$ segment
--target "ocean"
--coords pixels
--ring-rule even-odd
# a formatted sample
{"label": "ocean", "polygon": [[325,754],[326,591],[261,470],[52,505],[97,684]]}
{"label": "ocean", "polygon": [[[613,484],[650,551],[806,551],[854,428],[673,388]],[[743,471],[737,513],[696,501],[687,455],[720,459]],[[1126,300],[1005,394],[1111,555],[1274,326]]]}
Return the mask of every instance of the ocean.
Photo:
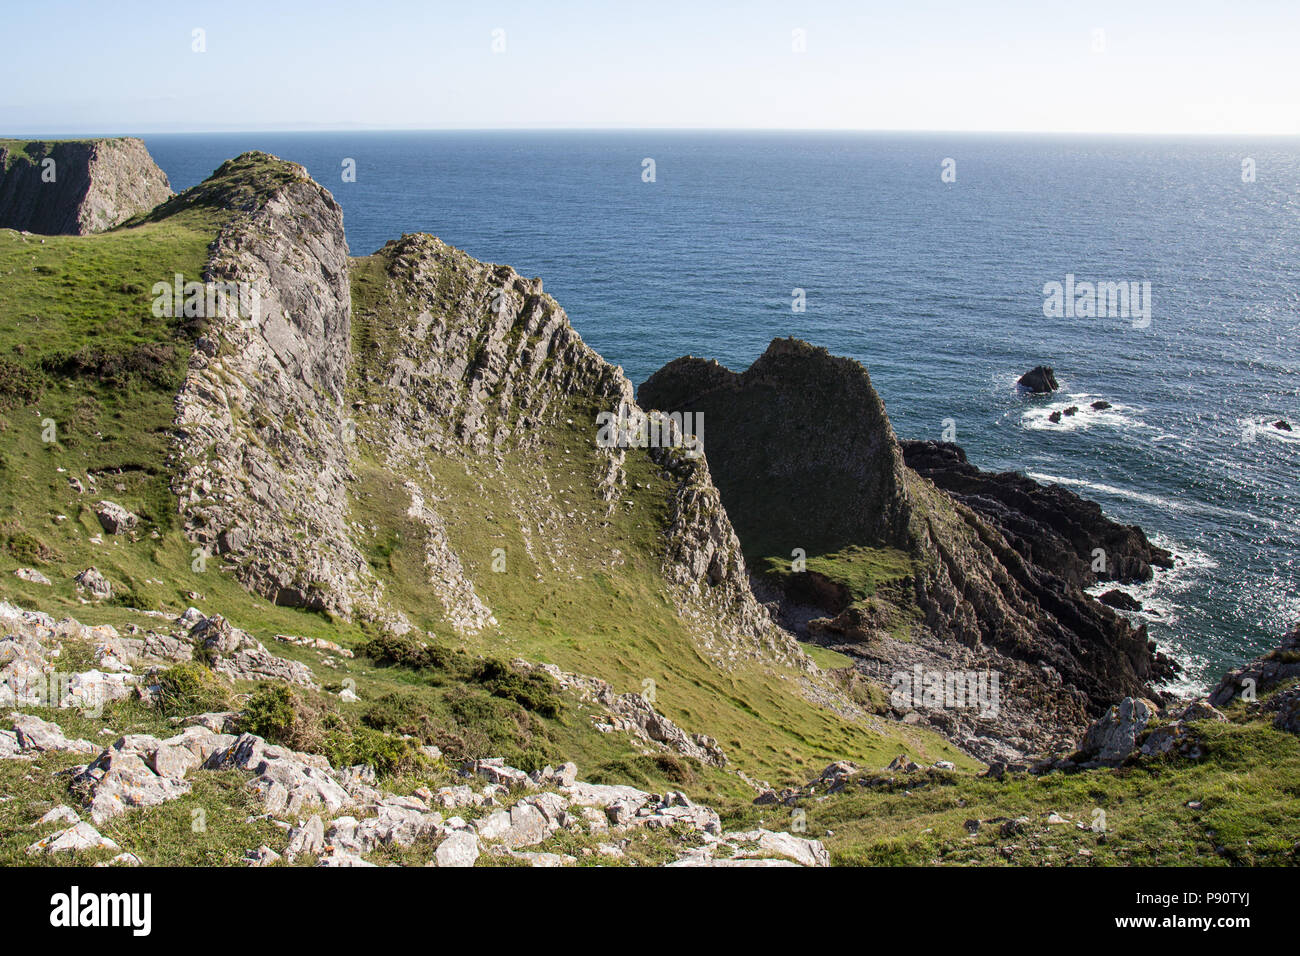
{"label": "ocean", "polygon": [[[1131,591],[1144,602],[1150,635],[1187,668],[1180,684],[1191,689],[1272,645],[1300,616],[1300,493],[1295,480],[1300,451],[1300,140],[1272,139],[630,131],[626,132],[366,132],[145,135],[148,147],[177,190],[197,184],[225,159],[255,147],[303,164],[342,204],[350,251],[364,256],[405,232],[427,231],[479,258],[541,277],[585,340],[639,384],[661,365],[686,353],[717,359],[739,371],[751,364],[775,336],[795,335],[866,364],[900,437],[954,439],[984,469],[1023,471],[1041,481],[1062,483],[1175,552],[1176,568]],[[1045,308],[1046,284],[1123,283],[1151,308],[1136,315]],[[1047,398],[1018,394],[1016,378],[1037,364],[1053,365],[1062,390]],[[355,161],[355,182],[343,181],[347,160]],[[1279,418],[1296,426],[1291,434],[1271,426]],[[1079,414],[1050,419],[1073,404]]]}

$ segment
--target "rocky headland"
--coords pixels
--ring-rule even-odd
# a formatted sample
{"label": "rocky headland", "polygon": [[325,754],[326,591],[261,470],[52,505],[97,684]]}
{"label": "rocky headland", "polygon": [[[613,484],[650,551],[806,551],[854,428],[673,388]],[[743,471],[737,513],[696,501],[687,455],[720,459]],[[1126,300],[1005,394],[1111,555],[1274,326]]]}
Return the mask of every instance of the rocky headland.
{"label": "rocky headland", "polygon": [[[67,305],[35,313],[3,284],[0,333],[14,358],[0,363],[0,579],[0,788],[0,855],[9,862],[381,865],[763,865],[949,861],[1120,862],[1228,856],[1254,863],[1295,853],[1263,831],[1293,800],[1277,781],[1295,764],[1295,636],[1197,701],[1173,701],[1157,687],[1175,668],[1135,626],[1084,588],[1150,579],[1171,556],[1070,491],[976,468],[954,444],[900,441],[864,367],[797,339],[779,339],[743,374],[690,356],[671,363],[639,388],[583,341],[539,280],[475,259],[430,235],[402,235],[368,257],[350,256],[338,203],[299,166],[256,151],[228,161],[201,185],[175,197],[137,140],[70,144],[0,142],[0,209],[9,228],[80,235],[47,243],[0,229],[0,265],[65,283]],[[975,709],[895,695],[898,674],[997,674],[1001,687]],[[175,276],[237,291],[257,309],[151,313],[151,283]],[[616,412],[653,421],[668,443],[598,442],[597,417]],[[702,456],[687,452],[671,415],[701,411],[708,423]],[[103,275],[79,276],[71,252],[93,243]],[[1250,815],[1224,824],[1216,800],[1228,788]],[[47,205],[42,159],[55,158],[61,199]],[[1124,807],[1159,805],[1163,813],[1125,823]],[[1119,822],[1096,830],[1099,804]]]}

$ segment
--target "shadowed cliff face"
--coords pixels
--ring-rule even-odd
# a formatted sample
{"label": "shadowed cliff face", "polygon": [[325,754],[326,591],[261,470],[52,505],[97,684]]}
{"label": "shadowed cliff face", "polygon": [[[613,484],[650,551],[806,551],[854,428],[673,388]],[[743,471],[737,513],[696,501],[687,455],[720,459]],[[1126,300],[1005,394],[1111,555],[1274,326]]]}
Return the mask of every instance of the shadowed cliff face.
{"label": "shadowed cliff face", "polygon": [[[669,412],[692,410],[704,413],[705,454],[714,467],[714,477],[750,557],[789,556],[791,548],[801,547],[809,554],[834,553],[849,545],[902,546],[907,542],[908,511],[903,488],[904,461],[883,406],[865,370],[857,363],[795,339],[777,339],[747,371],[737,374],[716,363],[688,356],[670,363],[639,388],[643,405]],[[797,449],[816,449],[817,454],[801,454]],[[852,407],[852,415],[837,412]]]}
{"label": "shadowed cliff face", "polygon": [[703,414],[706,455],[749,562],[781,603],[785,621],[819,642],[850,649],[877,670],[917,664],[953,666],[953,643],[967,649],[957,656],[967,665],[998,669],[1004,680],[1002,716],[994,727],[940,712],[929,717],[977,754],[998,755],[976,738],[996,738],[1022,754],[1074,731],[1120,696],[1149,693],[1148,683],[1167,674],[1167,664],[1154,656],[1145,635],[1080,590],[1098,578],[1090,569],[1094,547],[1105,549],[1113,578],[1146,577],[1169,556],[1150,545],[1140,531],[1105,520],[1095,505],[1017,477],[983,481],[1002,497],[986,503],[979,494],[980,472],[937,468],[934,450],[909,444],[921,474],[909,467],[867,373],[859,364],[795,340],[778,340],[741,375],[695,357],[675,360],[641,386],[638,397],[646,408]]}
{"label": "shadowed cliff face", "polygon": [[109,229],[160,204],[173,194],[166,176],[149,155],[142,140],[132,138],[75,141],[0,141],[0,226],[43,234],[84,235]]}

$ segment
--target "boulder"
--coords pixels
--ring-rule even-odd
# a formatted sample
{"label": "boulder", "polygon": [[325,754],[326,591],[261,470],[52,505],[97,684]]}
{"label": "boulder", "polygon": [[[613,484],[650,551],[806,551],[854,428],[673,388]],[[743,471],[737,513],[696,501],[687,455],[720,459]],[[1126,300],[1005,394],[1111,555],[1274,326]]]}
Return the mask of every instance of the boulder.
{"label": "boulder", "polygon": [[1034,393],[1049,393],[1060,388],[1054,374],[1053,367],[1039,365],[1022,375],[1018,381],[1018,385]]}
{"label": "boulder", "polygon": [[90,567],[77,574],[74,579],[78,590],[88,592],[94,600],[106,600],[111,599],[113,592],[110,582],[94,567]]}
{"label": "boulder", "polygon": [[39,825],[51,823],[62,823],[71,826],[81,822],[80,816],[72,808],[65,805],[60,805],[49,811],[40,818],[35,825]]}
{"label": "boulder", "polygon": [[305,824],[290,831],[288,843],[284,855],[288,863],[293,863],[301,855],[319,855],[325,845],[325,831],[322,819],[319,815],[315,815]]}
{"label": "boulder", "polygon": [[1275,429],[1291,432],[1293,429],[1289,422],[1285,420],[1279,419],[1272,424]]}
{"label": "boulder", "polygon": [[188,794],[192,785],[187,781],[159,775],[147,764],[141,751],[115,747],[105,751],[91,764],[75,775],[73,779],[75,785],[87,788],[90,794],[91,819],[98,825],[132,808],[156,806]]}
{"label": "boulder", "polygon": [[139,517],[121,505],[109,500],[102,500],[95,505],[95,514],[104,530],[107,534],[120,534],[135,528],[139,521]]}
{"label": "boulder", "polygon": [[67,739],[58,725],[29,714],[12,713],[10,717],[18,746],[23,751],[45,752],[50,751],[66,751],[86,753],[94,753],[100,748],[91,742],[83,739]]}
{"label": "boulder", "polygon": [[14,575],[23,580],[28,582],[47,586],[52,585],[52,581],[39,571],[31,568],[20,567],[14,571]]}
{"label": "boulder", "polygon": [[1182,722],[1189,722],[1201,720],[1209,720],[1217,722],[1225,722],[1229,719],[1220,711],[1205,701],[1198,700],[1187,706],[1179,717]]}
{"label": "boulder", "polygon": [[1136,740],[1145,728],[1152,715],[1151,709],[1144,700],[1126,697],[1090,726],[1080,747],[1082,752],[1103,763],[1119,764],[1136,748]]}
{"label": "boulder", "polygon": [[255,850],[247,852],[243,860],[248,866],[257,867],[264,867],[271,866],[279,862],[283,858],[268,846],[263,845]]}
{"label": "boulder", "polygon": [[203,765],[209,769],[241,769],[256,775],[249,786],[261,796],[271,814],[285,813],[296,814],[306,805],[321,805],[332,813],[351,802],[351,795],[331,775],[328,760],[318,755],[306,754],[267,744],[262,738],[245,733],[227,747],[213,752]]}
{"label": "boulder", "polygon": [[1278,729],[1293,734],[1300,735],[1300,688],[1280,692],[1270,703],[1277,711],[1274,721],[1274,726]]}
{"label": "boulder", "polygon": [[89,823],[79,822],[73,826],[46,837],[27,848],[27,853],[32,855],[43,854],[51,855],[61,853],[102,849],[113,850],[121,850],[120,846],[113,841],[104,837]]}
{"label": "boulder", "polygon": [[539,808],[530,804],[519,804],[509,810],[510,825],[507,830],[500,835],[499,840],[501,844],[510,848],[535,845],[548,837],[556,828]]}
{"label": "boulder", "polygon": [[1140,602],[1125,592],[1118,589],[1111,589],[1099,595],[1098,600],[1105,605],[1116,609],[1128,611],[1139,611],[1143,608]]}
{"label": "boulder", "polygon": [[479,839],[477,835],[464,831],[457,831],[449,835],[438,847],[434,855],[435,865],[439,867],[472,867],[480,854]]}

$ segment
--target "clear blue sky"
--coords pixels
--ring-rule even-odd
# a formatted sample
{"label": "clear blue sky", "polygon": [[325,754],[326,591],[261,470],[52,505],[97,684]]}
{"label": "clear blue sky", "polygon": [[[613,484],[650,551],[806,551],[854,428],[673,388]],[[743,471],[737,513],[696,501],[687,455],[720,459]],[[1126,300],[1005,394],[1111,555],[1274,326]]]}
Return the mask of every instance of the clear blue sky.
{"label": "clear blue sky", "polygon": [[[417,2],[413,0],[148,2],[129,0],[3,0],[0,134],[377,127],[381,128],[779,128],[1236,133],[1300,133],[1300,1],[1290,0],[1070,2],[1017,0],[987,3],[928,0],[742,3],[602,0]],[[206,53],[192,52],[192,31],[206,32]],[[795,29],[806,31],[806,53],[792,51]],[[505,51],[493,53],[493,30],[504,30]],[[1104,32],[1101,52],[1093,50],[1096,29]]]}

